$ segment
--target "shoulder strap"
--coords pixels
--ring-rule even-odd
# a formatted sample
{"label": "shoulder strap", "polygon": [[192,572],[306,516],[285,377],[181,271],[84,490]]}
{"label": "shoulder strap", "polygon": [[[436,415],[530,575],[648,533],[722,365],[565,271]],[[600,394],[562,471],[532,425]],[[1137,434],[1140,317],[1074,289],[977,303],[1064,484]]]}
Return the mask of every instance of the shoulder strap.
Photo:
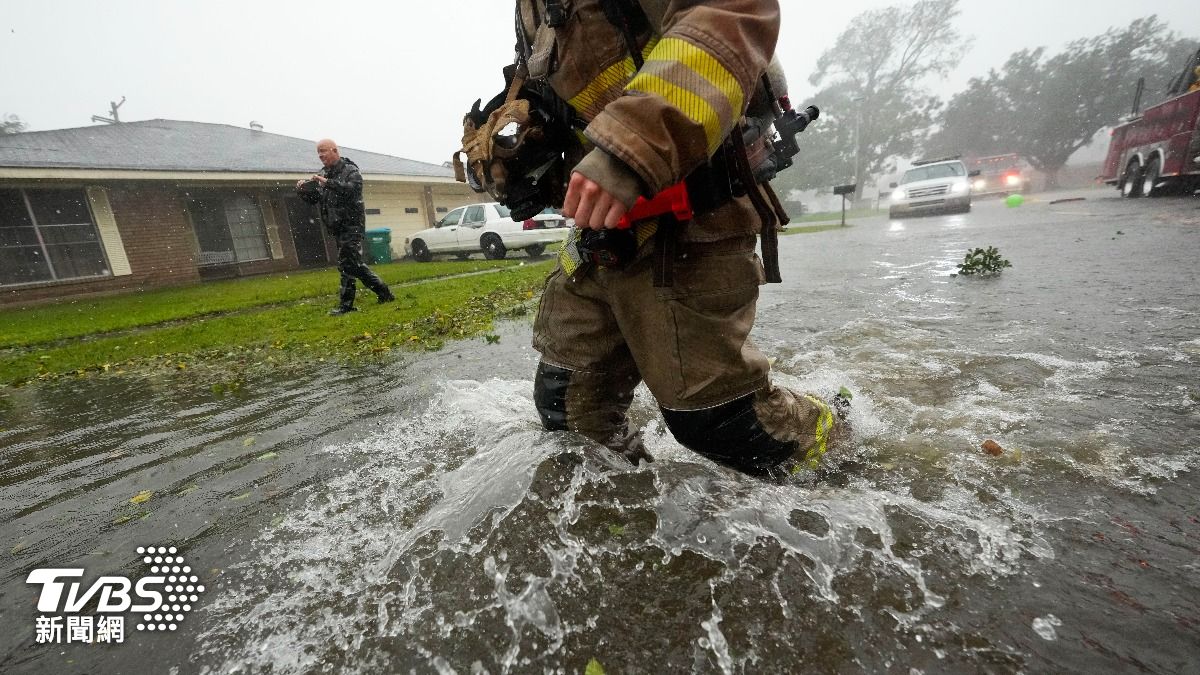
{"label": "shoulder strap", "polygon": [[[656,1],[630,0],[601,0],[601,5],[607,19],[621,33],[636,68],[640,69],[644,62],[637,41],[637,33],[648,26],[656,33],[661,35],[662,18],[665,13],[665,5]],[[646,5],[656,6],[662,4],[657,14],[652,16],[646,9]]]}

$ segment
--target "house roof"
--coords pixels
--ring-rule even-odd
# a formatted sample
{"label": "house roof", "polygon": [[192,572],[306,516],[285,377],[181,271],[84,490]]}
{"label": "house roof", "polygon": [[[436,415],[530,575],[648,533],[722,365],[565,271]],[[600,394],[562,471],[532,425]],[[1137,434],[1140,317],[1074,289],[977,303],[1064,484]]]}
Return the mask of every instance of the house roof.
{"label": "house roof", "polygon": [[[0,168],[86,169],[97,170],[249,173],[305,173],[320,168],[313,141],[222,124],[157,119],[145,121],[0,135]],[[451,168],[342,146],[342,154],[355,162],[363,173],[397,176],[452,177]]]}

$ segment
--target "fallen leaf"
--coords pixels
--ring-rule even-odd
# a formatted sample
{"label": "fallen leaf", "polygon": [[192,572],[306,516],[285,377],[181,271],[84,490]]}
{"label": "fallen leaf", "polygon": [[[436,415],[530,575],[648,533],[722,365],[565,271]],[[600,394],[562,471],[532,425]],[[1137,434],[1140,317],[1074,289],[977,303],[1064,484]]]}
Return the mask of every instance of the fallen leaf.
{"label": "fallen leaf", "polygon": [[263,461],[274,459],[279,455],[273,451],[262,454],[256,458]]}
{"label": "fallen leaf", "polygon": [[999,456],[1003,454],[1004,450],[998,443],[993,440],[989,439],[982,444],[982,448],[988,455],[995,456]]}
{"label": "fallen leaf", "polygon": [[153,491],[146,490],[140,492],[128,501],[133,504],[141,504],[146,502],[150,500],[153,495]]}
{"label": "fallen leaf", "polygon": [[623,536],[625,530],[624,526],[620,525],[610,524],[609,529],[611,535],[616,537]]}
{"label": "fallen leaf", "polygon": [[249,497],[253,492],[248,492],[243,494],[229,498],[233,501],[238,501],[243,500]]}
{"label": "fallen leaf", "polygon": [[256,440],[256,437],[252,436],[244,439],[243,444],[244,447],[248,447],[253,446]]}
{"label": "fallen leaf", "polygon": [[588,663],[585,670],[585,675],[605,675],[605,671],[599,661],[594,658],[591,658]]}
{"label": "fallen leaf", "polygon": [[11,555],[17,555],[29,547],[28,542],[20,542],[11,549]]}
{"label": "fallen leaf", "polygon": [[132,516],[128,515],[122,515],[113,520],[112,523],[116,525],[122,524],[132,519]]}

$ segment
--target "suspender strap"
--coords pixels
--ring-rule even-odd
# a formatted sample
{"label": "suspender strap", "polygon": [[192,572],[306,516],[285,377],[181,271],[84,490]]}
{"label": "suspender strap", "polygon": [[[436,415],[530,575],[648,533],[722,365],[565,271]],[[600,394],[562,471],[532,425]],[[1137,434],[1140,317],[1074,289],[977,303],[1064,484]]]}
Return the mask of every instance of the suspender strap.
{"label": "suspender strap", "polygon": [[763,196],[758,183],[755,180],[747,158],[745,144],[742,132],[742,124],[737,124],[730,136],[734,145],[733,156],[735,167],[751,201],[762,222],[760,240],[767,283],[778,283],[782,282],[778,257],[778,240],[777,227],[778,221],[772,208]]}
{"label": "suspender strap", "polygon": [[668,288],[673,286],[673,265],[676,254],[676,245],[679,223],[672,214],[665,214],[658,219],[657,229],[654,236],[653,268],[654,276],[653,287],[658,288]]}

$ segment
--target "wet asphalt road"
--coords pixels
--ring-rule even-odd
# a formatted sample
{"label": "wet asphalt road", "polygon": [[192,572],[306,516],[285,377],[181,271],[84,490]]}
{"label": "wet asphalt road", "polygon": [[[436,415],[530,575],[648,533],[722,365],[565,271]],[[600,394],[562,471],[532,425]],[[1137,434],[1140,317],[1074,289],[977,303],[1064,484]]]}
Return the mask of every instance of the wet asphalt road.
{"label": "wet asphalt road", "polygon": [[[0,412],[0,669],[7,673],[244,672],[579,672],[594,657],[610,672],[1196,672],[1200,667],[1200,511],[1194,465],[1200,454],[1200,307],[1195,260],[1200,253],[1200,199],[1119,200],[1108,190],[1036,198],[1015,210],[998,201],[978,202],[972,214],[900,220],[863,219],[844,229],[781,238],[784,284],[763,288],[755,340],[774,360],[777,382],[820,392],[847,385],[855,391],[856,446],[818,476],[780,487],[741,477],[694,457],[664,433],[651,399],[642,391],[632,412],[658,462],[634,471],[581,439],[539,430],[528,381],[536,365],[526,320],[503,325],[499,345],[468,340],[431,355],[404,355],[389,363],[251,383],[243,391],[218,396],[171,378],[146,382],[106,377],[12,391]],[[89,574],[144,575],[136,546],[175,545],[207,586],[195,607],[168,635],[135,631],[133,614],[120,645],[39,645],[34,641],[35,593],[23,578],[38,567],[84,567]],[[950,276],[967,249],[995,245],[1014,266],[990,281]],[[987,437],[1007,448],[998,460],[977,449]],[[155,496],[136,506],[129,499],[148,489]]]}

